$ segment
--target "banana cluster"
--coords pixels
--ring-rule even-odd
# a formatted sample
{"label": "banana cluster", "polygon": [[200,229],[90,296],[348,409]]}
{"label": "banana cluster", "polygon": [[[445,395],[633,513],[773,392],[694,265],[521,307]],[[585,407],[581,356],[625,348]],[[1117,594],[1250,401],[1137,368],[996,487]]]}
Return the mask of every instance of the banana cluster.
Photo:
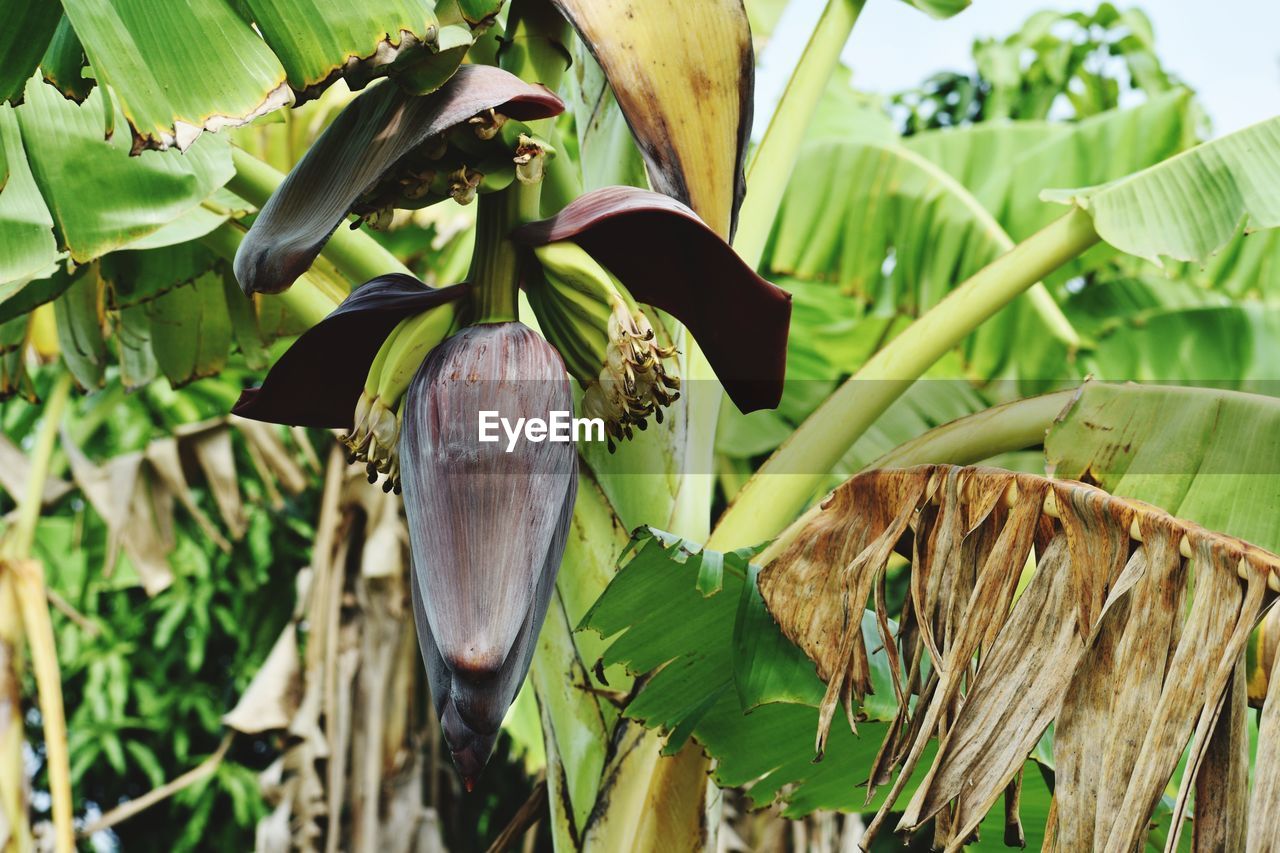
{"label": "banana cluster", "polygon": [[430,351],[446,338],[456,317],[453,305],[444,305],[402,320],[386,338],[372,363],[362,393],[356,405],[353,430],[340,438],[348,450],[348,462],[365,462],[370,484],[383,474],[383,491],[401,492],[398,446],[401,422],[400,403],[419,368]]}
{"label": "banana cluster", "polygon": [[541,180],[544,160],[554,152],[545,142],[531,135],[527,126],[493,110],[487,110],[441,134],[429,138],[404,157],[384,177],[353,204],[351,211],[375,229],[385,228],[391,222],[393,209],[417,209],[450,198],[463,205],[473,202],[477,194],[503,190],[517,180],[526,183]]}
{"label": "banana cluster", "polygon": [[677,354],[674,346],[662,344],[646,312],[637,305],[622,285],[604,268],[575,243],[561,241],[534,249],[544,272],[545,287],[531,287],[528,295],[545,335],[560,350],[570,374],[583,386],[582,415],[604,420],[610,450],[615,450],[615,440],[631,439],[634,429],[645,430],[649,416],[662,423],[662,409],[679,399],[680,381],[669,361]]}

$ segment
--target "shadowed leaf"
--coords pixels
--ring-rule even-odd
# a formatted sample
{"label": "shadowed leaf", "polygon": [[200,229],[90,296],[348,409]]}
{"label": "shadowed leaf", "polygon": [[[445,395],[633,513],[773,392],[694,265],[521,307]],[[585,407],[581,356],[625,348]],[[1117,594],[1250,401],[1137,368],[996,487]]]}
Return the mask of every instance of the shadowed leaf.
{"label": "shadowed leaf", "polygon": [[[0,102],[20,103],[26,83],[35,70],[58,25],[61,11],[57,3],[40,0],[6,0],[0,4],[0,20],[4,20],[0,32],[0,86]],[[0,174],[0,187],[4,177]]]}

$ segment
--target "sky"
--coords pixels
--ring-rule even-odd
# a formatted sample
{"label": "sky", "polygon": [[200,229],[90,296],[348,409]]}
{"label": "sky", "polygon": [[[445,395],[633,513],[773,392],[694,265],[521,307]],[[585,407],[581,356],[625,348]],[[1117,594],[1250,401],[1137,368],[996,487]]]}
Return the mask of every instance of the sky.
{"label": "sky", "polygon": [[[1168,69],[1196,89],[1213,123],[1216,136],[1280,114],[1280,2],[1276,0],[1144,0],[1138,4],[1153,21],[1159,54]],[[936,21],[899,0],[868,0],[842,57],[852,69],[855,87],[886,94],[915,86],[938,70],[972,70],[971,44],[976,38],[1009,35],[1033,12],[1046,8],[1075,11],[1095,8],[1098,0],[1041,0],[974,0],[969,9],[948,20]],[[792,0],[762,58],[758,109],[774,100],[824,3],[818,0]]]}

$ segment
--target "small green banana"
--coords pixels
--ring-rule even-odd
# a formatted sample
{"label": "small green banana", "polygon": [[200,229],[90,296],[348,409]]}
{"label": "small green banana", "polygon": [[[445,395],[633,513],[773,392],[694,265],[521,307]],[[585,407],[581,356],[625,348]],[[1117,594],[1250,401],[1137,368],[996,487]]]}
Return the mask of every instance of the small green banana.
{"label": "small green banana", "polygon": [[397,408],[414,375],[429,351],[444,340],[453,324],[456,313],[453,304],[446,304],[439,307],[402,320],[397,327],[399,333],[381,368],[377,390],[377,398],[392,409]]}
{"label": "small green banana", "polygon": [[365,462],[370,483],[376,482],[380,473],[385,476],[384,491],[399,490],[399,467],[397,453],[401,401],[419,367],[430,351],[447,337],[456,320],[456,307],[450,303],[404,319],[395,326],[379,348],[367,375],[364,388],[356,406],[353,431],[342,438],[349,451],[349,460]]}
{"label": "small green banana", "polygon": [[582,409],[586,416],[603,418],[613,448],[613,439],[631,438],[633,426],[644,430],[649,415],[662,422],[662,408],[678,399],[680,382],[665,363],[675,355],[675,348],[660,344],[648,316],[618,281],[577,244],[559,241],[533,250],[542,266],[542,281],[535,282],[527,294],[543,331],[564,356],[567,369],[584,388]]}

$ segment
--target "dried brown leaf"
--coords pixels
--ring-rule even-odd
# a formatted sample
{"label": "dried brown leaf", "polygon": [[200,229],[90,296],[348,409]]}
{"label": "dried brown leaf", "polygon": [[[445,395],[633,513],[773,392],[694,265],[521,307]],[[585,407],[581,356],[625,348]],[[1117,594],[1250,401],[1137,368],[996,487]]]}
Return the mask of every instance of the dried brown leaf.
{"label": "dried brown leaf", "polygon": [[224,725],[246,734],[257,734],[261,732],[286,729],[298,710],[301,694],[301,676],[295,623],[289,622],[278,638],[265,661],[234,708],[221,718]]}
{"label": "dried brown leaf", "polygon": [[1248,711],[1244,662],[1238,660],[1201,767],[1196,775],[1196,814],[1193,849],[1197,851],[1236,851],[1244,849],[1247,826],[1248,787],[1250,748],[1247,721]]}
{"label": "dried brown leaf", "polygon": [[[1280,558],[1231,537],[1205,530],[1141,502],[1115,497],[1089,485],[991,469],[939,465],[865,472],[847,482],[781,536],[764,558],[760,592],[785,634],[805,651],[829,685],[820,720],[820,742],[839,698],[850,704],[865,663],[865,642],[855,626],[872,593],[880,632],[891,647],[899,709],[871,769],[871,789],[899,776],[862,842],[865,846],[891,812],[930,739],[939,741],[938,754],[902,815],[899,828],[909,830],[934,817],[934,843],[951,851],[974,842],[976,827],[1002,794],[1006,799],[1008,840],[1019,841],[1017,776],[1046,726],[1056,721],[1057,781],[1047,838],[1052,850],[1131,850],[1143,843],[1152,814],[1184,753],[1189,756],[1168,842],[1174,850],[1193,784],[1198,790],[1197,849],[1239,849],[1245,836],[1247,745],[1243,723],[1246,692],[1267,681],[1258,671],[1245,672],[1246,646],[1263,612],[1268,589],[1280,589]],[[1280,797],[1280,710],[1264,704],[1248,844],[1257,851],[1277,847],[1275,799]],[[896,636],[891,638],[884,601],[881,554],[911,542],[912,583]],[[1030,551],[1039,557],[1024,591],[1016,593]],[[1256,659],[1266,654],[1265,637],[1250,650]]]}
{"label": "dried brown leaf", "polygon": [[173,433],[192,447],[222,518],[235,541],[241,539],[248,527],[242,504],[230,431],[222,421],[215,424],[198,424],[177,429]]}

